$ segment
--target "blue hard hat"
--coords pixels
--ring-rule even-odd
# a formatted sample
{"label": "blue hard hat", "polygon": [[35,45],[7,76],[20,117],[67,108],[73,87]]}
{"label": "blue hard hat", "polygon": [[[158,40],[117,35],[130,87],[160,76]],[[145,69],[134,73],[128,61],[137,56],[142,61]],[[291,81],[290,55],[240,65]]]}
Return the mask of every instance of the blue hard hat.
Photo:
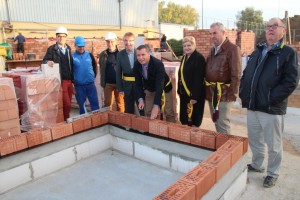
{"label": "blue hard hat", "polygon": [[84,38],[81,36],[77,36],[75,39],[75,45],[77,46],[81,46],[79,47],[83,46],[86,46],[86,42]]}

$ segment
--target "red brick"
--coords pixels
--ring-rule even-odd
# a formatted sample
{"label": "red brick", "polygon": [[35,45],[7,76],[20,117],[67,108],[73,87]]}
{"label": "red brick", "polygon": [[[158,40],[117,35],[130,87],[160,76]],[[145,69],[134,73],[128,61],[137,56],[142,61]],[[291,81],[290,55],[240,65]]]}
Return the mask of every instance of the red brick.
{"label": "red brick", "polygon": [[149,132],[149,120],[151,120],[147,117],[142,116],[138,117],[134,116],[131,118],[132,122],[132,129],[137,130],[143,132]]}
{"label": "red brick", "polygon": [[216,149],[217,149],[227,142],[230,138],[230,136],[226,134],[222,133],[216,133],[215,138],[216,136]]}
{"label": "red brick", "polygon": [[195,199],[200,199],[203,195],[207,193],[216,182],[216,168],[213,166],[209,164],[205,163],[201,163],[195,167],[189,172],[183,176],[180,180],[190,183],[195,185],[196,187]]}
{"label": "red brick", "polygon": [[247,137],[243,137],[231,135],[231,138],[230,139],[238,141],[242,141],[243,143],[243,154],[247,153],[248,149],[248,146],[249,142]]}
{"label": "red brick", "polygon": [[7,155],[12,153],[16,152],[16,145],[14,139],[11,137],[7,137],[0,139],[0,152],[1,156]]}
{"label": "red brick", "polygon": [[127,127],[131,127],[131,118],[135,116],[136,115],[124,113],[119,113],[115,116],[116,118],[115,117],[116,121],[116,124],[122,126]]}
{"label": "red brick", "polygon": [[114,111],[109,111],[108,113],[108,117],[109,123],[113,124],[117,124],[116,119],[116,115],[120,112]]}
{"label": "red brick", "polygon": [[203,134],[202,147],[208,148],[211,149],[216,149],[216,136],[215,138],[216,132],[202,129],[200,129]]}
{"label": "red brick", "polygon": [[229,170],[231,166],[231,154],[230,154],[226,152],[221,152],[217,151],[210,155],[204,162],[215,166],[216,170],[216,182],[218,182],[223,175],[225,175]]}
{"label": "red brick", "polygon": [[53,141],[54,140],[71,135],[73,134],[73,130],[72,123],[68,123],[62,122],[63,123],[59,123],[54,125],[50,127],[52,136]]}
{"label": "red brick", "polygon": [[103,125],[108,123],[108,112],[101,112],[103,113],[98,112],[100,113],[95,113],[91,116],[92,120],[92,127],[95,127]]}
{"label": "red brick", "polygon": [[170,123],[165,121],[157,120],[153,119],[155,120],[149,120],[149,133],[153,133],[152,134],[167,138],[169,137],[169,129],[168,127]]}
{"label": "red brick", "polygon": [[196,200],[195,197],[196,189],[195,185],[187,182],[181,181],[177,181],[171,185],[164,191],[152,199],[155,200]]}
{"label": "red brick", "polygon": [[37,146],[38,145],[52,141],[52,139],[51,130],[49,128],[46,128],[42,129],[32,130],[26,133],[26,135],[28,146],[29,147]]}
{"label": "red brick", "polygon": [[243,142],[241,141],[232,140],[228,140],[227,142],[220,147],[217,151],[223,151],[228,153],[231,154],[231,166],[232,166],[242,157],[243,153]]}
{"label": "red brick", "polygon": [[189,126],[182,125],[171,123],[168,125],[169,131],[169,138],[180,141],[188,143],[190,143],[191,139],[190,138],[190,133],[192,129],[193,128],[187,127]]}

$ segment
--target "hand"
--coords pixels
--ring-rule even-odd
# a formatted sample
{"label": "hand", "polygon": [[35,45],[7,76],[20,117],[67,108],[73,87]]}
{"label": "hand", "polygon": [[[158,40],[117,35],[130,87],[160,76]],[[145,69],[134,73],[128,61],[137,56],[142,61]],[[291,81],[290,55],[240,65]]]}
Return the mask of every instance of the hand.
{"label": "hand", "polygon": [[144,106],[144,100],[140,99],[142,100],[139,100],[138,105],[138,109],[140,110],[144,109],[145,104]]}
{"label": "hand", "polygon": [[155,105],[154,105],[152,109],[150,119],[156,119],[157,118],[160,111],[160,110],[159,106]]}
{"label": "hand", "polygon": [[73,89],[73,94],[76,95],[76,90],[74,86],[75,85],[72,85]]}
{"label": "hand", "polygon": [[192,99],[189,101],[193,104],[196,104],[197,102],[197,100]]}
{"label": "hand", "polygon": [[120,95],[124,95],[124,91],[120,91],[119,93]]}
{"label": "hand", "polygon": [[48,61],[47,64],[48,66],[53,67],[54,63],[53,61]]}

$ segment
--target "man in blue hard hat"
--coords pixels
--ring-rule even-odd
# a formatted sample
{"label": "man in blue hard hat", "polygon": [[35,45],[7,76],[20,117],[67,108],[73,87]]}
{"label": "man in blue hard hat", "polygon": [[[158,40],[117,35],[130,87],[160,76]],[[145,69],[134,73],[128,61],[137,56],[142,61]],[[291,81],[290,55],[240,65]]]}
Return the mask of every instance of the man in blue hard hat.
{"label": "man in blue hard hat", "polygon": [[75,47],[76,51],[72,54],[73,60],[74,83],[75,88],[76,92],[76,98],[79,108],[80,114],[86,113],[85,102],[87,97],[91,105],[90,106],[92,111],[99,109],[99,105],[96,87],[94,82],[96,75],[96,66],[97,66],[94,55],[85,50],[86,43],[85,39],[81,36],[77,36],[75,39]]}

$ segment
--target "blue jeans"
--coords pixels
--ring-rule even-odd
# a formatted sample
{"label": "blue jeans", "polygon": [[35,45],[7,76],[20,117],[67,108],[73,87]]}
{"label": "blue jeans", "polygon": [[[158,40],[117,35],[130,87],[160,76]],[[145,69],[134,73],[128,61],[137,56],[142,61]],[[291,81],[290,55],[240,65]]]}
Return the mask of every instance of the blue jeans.
{"label": "blue jeans", "polygon": [[91,108],[92,111],[99,109],[99,105],[97,93],[96,87],[94,83],[89,83],[91,84],[81,85],[75,85],[76,93],[76,99],[79,106],[80,114],[82,114],[86,113],[85,102],[87,97],[89,101]]}

